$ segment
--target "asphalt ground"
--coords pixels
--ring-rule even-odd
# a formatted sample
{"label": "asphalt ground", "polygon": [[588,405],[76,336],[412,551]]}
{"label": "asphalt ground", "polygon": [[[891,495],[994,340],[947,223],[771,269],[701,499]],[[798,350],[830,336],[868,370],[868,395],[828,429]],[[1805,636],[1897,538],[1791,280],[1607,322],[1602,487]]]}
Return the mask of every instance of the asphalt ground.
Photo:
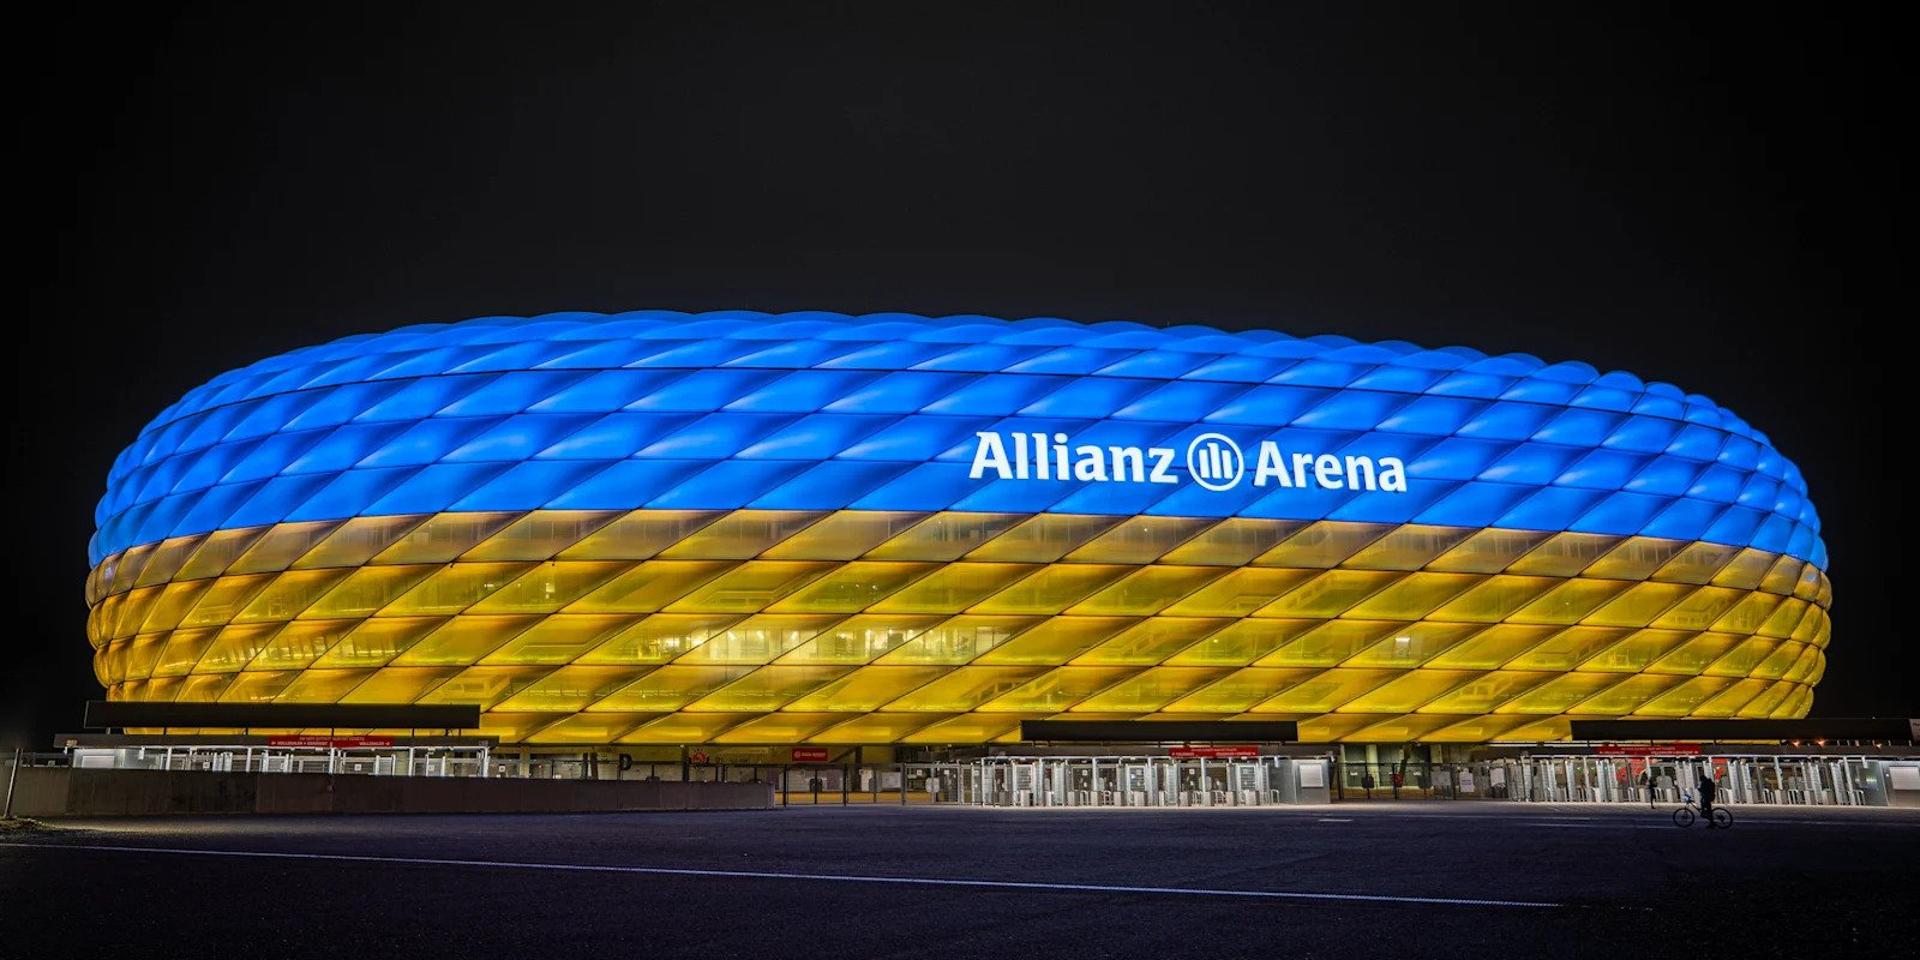
{"label": "asphalt ground", "polygon": [[992,810],[944,807],[812,807],[756,812],[488,816],[214,817],[60,821],[61,829],[0,838],[0,957],[226,958],[809,957],[883,958],[1250,957],[1912,957],[1920,930],[1920,810],[1742,807],[1733,830],[1676,829],[1665,807],[1414,802],[1232,810]]}

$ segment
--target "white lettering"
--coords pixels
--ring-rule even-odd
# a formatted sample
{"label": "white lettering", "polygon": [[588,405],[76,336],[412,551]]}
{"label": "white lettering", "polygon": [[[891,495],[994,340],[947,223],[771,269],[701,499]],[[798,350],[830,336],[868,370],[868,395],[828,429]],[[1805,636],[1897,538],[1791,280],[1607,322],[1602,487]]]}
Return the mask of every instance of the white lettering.
{"label": "white lettering", "polygon": [[1292,487],[1293,483],[1284,465],[1282,456],[1277,444],[1272,441],[1263,441],[1259,448],[1254,481],[1254,486],[1265,486],[1269,480],[1277,481],[1278,485],[1285,487]]}
{"label": "white lettering", "polygon": [[1169,484],[1178,483],[1178,478],[1172,474],[1171,468],[1175,455],[1175,451],[1167,448],[1150,448],[1147,452],[1153,459],[1153,468],[1148,480],[1154,483]]}
{"label": "white lettering", "polygon": [[1349,488],[1354,489],[1375,490],[1376,486],[1374,463],[1370,457],[1349,455],[1345,457],[1346,473],[1346,483]]}
{"label": "white lettering", "polygon": [[1389,457],[1382,457],[1379,462],[1381,467],[1380,487],[1385,492],[1403,493],[1407,491],[1407,485],[1404,464],[1399,458]]}
{"label": "white lettering", "polygon": [[1082,445],[1074,448],[1076,457],[1073,467],[1073,476],[1077,481],[1103,482],[1108,480],[1107,460],[1101,447],[1090,445]]}
{"label": "white lettering", "polygon": [[1003,442],[999,434],[990,432],[978,432],[977,436],[979,440],[969,473],[969,479],[981,479],[987,469],[992,468],[1000,480],[1012,479],[1012,472]]}
{"label": "white lettering", "polygon": [[[1159,447],[1072,445],[1066,433],[1014,432],[1009,436],[993,431],[976,432],[977,442],[968,473],[969,479],[1070,480],[1085,483],[1118,482],[1180,484],[1186,476],[1174,471],[1178,451]],[[1408,492],[1406,465],[1400,458],[1283,451],[1275,440],[1259,443],[1252,485],[1302,489]],[[1186,472],[1197,483],[1211,491],[1229,490],[1241,481],[1244,469],[1240,449],[1229,437],[1215,434],[1199,436],[1186,450]]]}
{"label": "white lettering", "polygon": [[1331,454],[1320,454],[1314,461],[1314,473],[1316,482],[1324,489],[1342,489],[1340,472],[1341,466],[1339,458]]}

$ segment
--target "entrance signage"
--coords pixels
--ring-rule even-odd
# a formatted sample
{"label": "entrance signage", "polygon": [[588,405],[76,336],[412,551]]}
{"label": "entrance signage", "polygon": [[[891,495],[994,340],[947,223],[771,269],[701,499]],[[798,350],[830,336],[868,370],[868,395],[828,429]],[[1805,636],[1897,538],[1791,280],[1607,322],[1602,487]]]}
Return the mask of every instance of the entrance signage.
{"label": "entrance signage", "polygon": [[1205,758],[1251,758],[1260,756],[1257,746],[1204,746],[1202,747],[1175,747],[1169,749],[1169,757],[1184,759]]}
{"label": "entrance signage", "polygon": [[[1405,493],[1408,489],[1405,463],[1399,458],[1283,450],[1276,441],[1263,440],[1256,449],[1250,472],[1248,459],[1237,442],[1224,434],[1210,431],[1195,437],[1185,448],[1184,471],[1206,490],[1218,492],[1234,489],[1250,473],[1253,487],[1308,488]],[[979,432],[968,475],[970,479],[1024,480],[1172,484],[1181,483],[1175,464],[1179,454],[1174,448],[1072,443],[1067,433]]]}
{"label": "entrance signage", "polygon": [[389,748],[395,744],[391,737],[358,736],[344,736],[291,735],[268,737],[268,745],[274,747],[298,747],[343,749],[362,748]]}
{"label": "entrance signage", "polygon": [[798,763],[811,763],[826,762],[829,758],[829,752],[827,748],[819,747],[794,747],[791,752],[791,761]]}
{"label": "entrance signage", "polygon": [[1633,756],[1637,757],[1658,756],[1697,755],[1701,753],[1700,744],[1665,744],[1661,745],[1647,744],[1610,744],[1596,747],[1594,752],[1598,755],[1607,756]]}

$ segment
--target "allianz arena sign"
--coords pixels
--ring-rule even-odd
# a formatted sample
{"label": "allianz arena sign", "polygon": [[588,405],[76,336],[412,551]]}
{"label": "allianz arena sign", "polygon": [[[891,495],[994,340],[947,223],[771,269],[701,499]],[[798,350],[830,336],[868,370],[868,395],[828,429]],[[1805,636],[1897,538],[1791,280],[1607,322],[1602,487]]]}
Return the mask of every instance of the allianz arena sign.
{"label": "allianz arena sign", "polygon": [[1308,488],[1406,493],[1407,489],[1405,466],[1401,458],[1286,451],[1274,440],[1259,442],[1249,471],[1249,459],[1235,440],[1217,432],[1202,433],[1190,440],[1182,459],[1175,448],[1085,444],[1074,444],[1066,433],[977,432],[977,441],[968,475],[969,479],[1019,480],[1180,484],[1176,460],[1201,488],[1217,492],[1232,490],[1249,477],[1253,487]]}

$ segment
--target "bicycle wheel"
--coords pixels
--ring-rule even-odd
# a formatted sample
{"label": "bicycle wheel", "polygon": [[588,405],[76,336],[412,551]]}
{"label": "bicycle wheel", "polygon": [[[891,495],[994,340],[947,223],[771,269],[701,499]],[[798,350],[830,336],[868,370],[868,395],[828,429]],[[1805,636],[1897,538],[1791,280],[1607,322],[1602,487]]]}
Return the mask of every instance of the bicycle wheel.
{"label": "bicycle wheel", "polygon": [[1692,826],[1696,819],[1696,815],[1693,809],[1689,807],[1682,807],[1674,812],[1672,818],[1675,825],[1683,828]]}
{"label": "bicycle wheel", "polygon": [[1717,827],[1722,828],[1730,828],[1734,819],[1731,814],[1727,809],[1720,807],[1715,807],[1711,814],[1712,823]]}

